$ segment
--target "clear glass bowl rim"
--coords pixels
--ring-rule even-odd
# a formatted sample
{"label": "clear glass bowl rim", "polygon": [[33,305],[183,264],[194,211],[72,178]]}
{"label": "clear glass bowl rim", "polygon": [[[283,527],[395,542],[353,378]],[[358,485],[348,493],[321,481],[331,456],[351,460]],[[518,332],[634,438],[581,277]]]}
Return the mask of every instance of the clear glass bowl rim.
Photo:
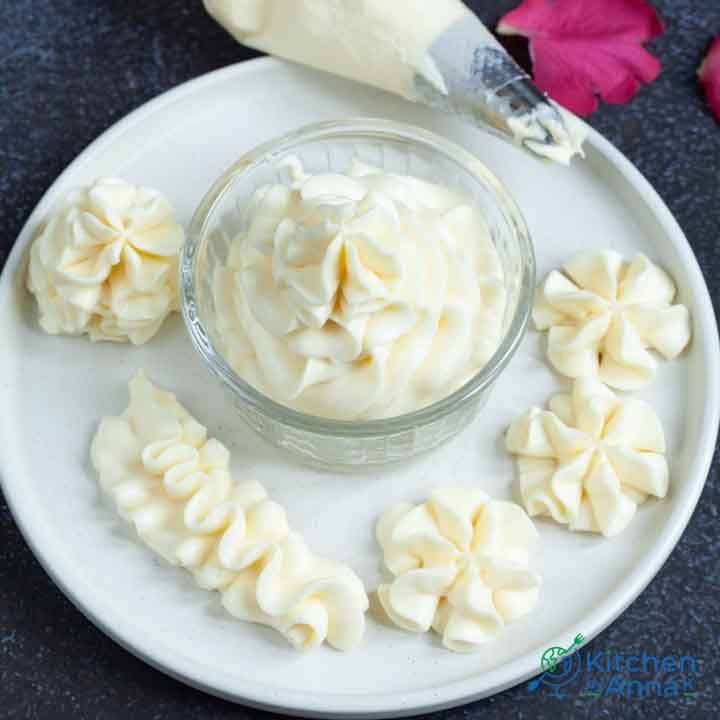
{"label": "clear glass bowl rim", "polygon": [[[479,159],[458,145],[434,133],[412,125],[383,119],[359,117],[311,124],[255,147],[230,166],[207,192],[193,215],[179,262],[181,311],[194,347],[217,377],[230,388],[237,399],[257,412],[285,425],[318,435],[341,438],[380,437],[396,434],[430,424],[470,402],[489,388],[511,359],[525,334],[532,309],[536,270],[534,250],[527,225],[519,208],[502,183]],[[514,315],[499,347],[483,368],[461,387],[443,399],[410,413],[383,419],[355,421],[332,420],[299,412],[274,401],[251,386],[235,373],[215,347],[198,313],[195,274],[196,258],[207,223],[216,205],[237,176],[260,165],[278,160],[294,148],[309,142],[342,138],[347,139],[353,136],[364,139],[390,140],[407,144],[420,144],[446,156],[471,174],[488,189],[515,233],[521,257],[521,272],[518,301]]]}

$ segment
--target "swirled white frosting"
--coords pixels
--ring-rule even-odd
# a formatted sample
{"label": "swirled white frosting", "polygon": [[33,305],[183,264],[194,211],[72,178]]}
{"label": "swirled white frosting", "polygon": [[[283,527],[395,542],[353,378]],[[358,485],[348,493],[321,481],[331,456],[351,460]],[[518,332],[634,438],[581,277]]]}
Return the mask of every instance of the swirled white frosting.
{"label": "swirled white frosting", "polygon": [[386,417],[412,411],[450,394],[469,379],[486,363],[501,341],[506,296],[500,260],[479,211],[460,193],[410,177],[384,173],[355,161],[347,174],[306,175],[296,161],[292,166],[293,183],[263,186],[256,192],[246,212],[246,229],[235,238],[226,263],[215,270],[214,289],[217,327],[224,353],[238,374],[270,398],[303,412],[338,419]]}
{"label": "swirled white frosting", "polygon": [[364,631],[364,616],[368,603],[362,582],[347,566],[313,555],[301,537],[290,529],[284,509],[271,500],[258,482],[234,483],[228,470],[229,452],[216,440],[207,438],[206,430],[170,394],[155,388],[140,371],[130,382],[130,404],[122,416],[103,418],[92,444],[91,455],[103,489],[112,497],[120,514],[134,526],[142,541],[171,563],[188,569],[202,588],[221,591],[223,606],[236,618],[275,627],[297,648],[307,649],[326,641],[338,649],[348,649],[359,643]]}
{"label": "swirled white frosting", "polygon": [[533,317],[538,330],[549,330],[547,351],[550,362],[559,372],[570,377],[597,377],[610,386],[625,390],[637,389],[650,380],[656,371],[657,362],[649,350],[655,350],[668,360],[677,357],[689,343],[691,334],[689,312],[685,306],[673,303],[676,293],[675,286],[670,276],[640,253],[628,263],[616,251],[585,251],[567,262],[561,271],[552,271],[537,291]]}
{"label": "swirled white frosting", "polygon": [[119,179],[106,178],[71,193],[49,219],[33,243],[30,255],[28,287],[38,301],[40,326],[50,334],[89,335],[92,340],[129,341],[137,345],[146,342],[157,332],[166,316],[178,307],[177,276],[178,255],[184,240],[184,231],[176,221],[170,203],[158,192],[148,188],[138,187]]}
{"label": "swirled white frosting", "polygon": [[377,538],[383,550],[385,565],[396,579],[378,588],[378,597],[389,618],[399,626],[412,632],[425,632],[432,628],[441,635],[445,646],[454,651],[472,651],[495,637],[507,623],[530,612],[537,602],[541,579],[529,569],[530,555],[537,541],[537,531],[521,507],[513,503],[492,500],[481,490],[468,487],[447,487],[433,492],[429,500],[417,506],[402,504],[392,509],[381,518],[377,527]]}
{"label": "swirled white frosting", "polygon": [[638,506],[650,496],[664,497],[668,489],[668,467],[665,455],[665,440],[660,420],[649,404],[631,397],[619,397],[596,379],[584,378],[576,380],[571,394],[560,394],[551,399],[548,412],[534,407],[517,419],[510,427],[506,436],[506,449],[517,455],[522,499],[528,514],[548,516],[572,530],[599,532],[608,537],[617,535],[629,524]]}

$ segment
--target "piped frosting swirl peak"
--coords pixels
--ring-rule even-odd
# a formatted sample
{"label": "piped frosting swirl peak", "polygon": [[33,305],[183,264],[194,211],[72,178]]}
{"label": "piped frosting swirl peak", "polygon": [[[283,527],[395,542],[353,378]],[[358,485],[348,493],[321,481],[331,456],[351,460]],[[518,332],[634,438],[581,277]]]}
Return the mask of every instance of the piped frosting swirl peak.
{"label": "piped frosting swirl peak", "polygon": [[689,343],[691,335],[690,318],[687,307],[675,303],[676,285],[667,273],[640,253],[628,262],[613,250],[583,252],[564,264],[562,271],[552,271],[537,290],[533,318],[538,330],[549,330],[547,350],[548,358],[557,371],[572,378],[596,377],[608,385],[623,390],[637,390],[653,378],[658,364],[651,349],[667,359],[676,358]]}
{"label": "piped frosting swirl peak", "polygon": [[533,407],[511,424],[506,436],[507,450],[516,455],[523,504],[531,516],[548,516],[572,530],[598,532],[609,538],[625,529],[635,514],[637,507],[650,496],[662,498],[667,494],[669,470],[665,455],[665,441],[661,421],[647,403],[631,397],[619,397],[596,379],[585,378],[576,380],[571,394],[559,394],[551,399],[548,411]]}
{"label": "piped frosting swirl peak", "polygon": [[361,580],[346,566],[314,555],[300,536],[290,529],[284,508],[272,501],[259,483],[252,481],[235,483],[229,474],[229,451],[215,439],[208,439],[206,430],[169,393],[155,388],[140,371],[130,382],[130,404],[122,416],[102,419],[92,444],[91,456],[104,491],[113,499],[120,515],[134,526],[142,541],[169,562],[189,570],[201,588],[220,591],[224,608],[236,618],[276,628],[298,649],[312,648],[326,641],[340,650],[350,649],[362,639],[368,600]]}
{"label": "piped frosting swirl peak", "polygon": [[145,343],[154,336],[169,313],[178,308],[177,275],[178,256],[184,240],[184,228],[176,221],[170,203],[157,191],[133,185],[121,179],[106,178],[70,193],[56,212],[51,215],[34,242],[31,250],[27,285],[38,301],[40,326],[50,334],[89,335],[92,340],[130,341],[134,344]]}
{"label": "piped frosting swirl peak", "polygon": [[259,187],[245,212],[245,229],[233,240],[226,265],[217,268],[214,283],[216,322],[224,354],[240,376],[276,401],[309,414],[338,419],[385,417],[411,411],[451,394],[485,364],[501,341],[506,295],[500,261],[480,212],[460,193],[411,177],[385,173],[356,161],[347,173],[306,174],[297,160],[289,160],[291,183]]}
{"label": "piped frosting swirl peak", "polygon": [[539,536],[525,511],[514,503],[491,500],[481,489],[467,487],[447,487],[435,490],[427,501],[417,506],[401,504],[387,512],[378,522],[376,534],[383,551],[385,564],[395,579],[378,587],[378,597],[389,618],[398,626],[412,632],[427,632],[431,627],[442,636],[443,644],[451,650],[466,652],[475,650],[495,638],[506,624],[530,612],[537,602],[541,580],[529,567],[530,557]]}

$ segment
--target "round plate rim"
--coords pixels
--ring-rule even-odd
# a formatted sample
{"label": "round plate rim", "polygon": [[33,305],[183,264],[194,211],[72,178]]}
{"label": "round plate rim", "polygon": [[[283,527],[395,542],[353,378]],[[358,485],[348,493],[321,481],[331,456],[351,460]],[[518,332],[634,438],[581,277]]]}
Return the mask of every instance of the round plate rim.
{"label": "round plate rim", "polygon": [[[66,596],[93,624],[131,653],[161,671],[187,684],[224,699],[262,709],[306,717],[402,717],[460,705],[492,695],[524,681],[538,673],[538,654],[528,653],[483,675],[450,683],[442,688],[407,693],[321,695],[276,689],[263,685],[248,683],[231,688],[215,684],[196,667],[187,667],[173,657],[169,649],[157,646],[147,649],[138,638],[128,637],[127,624],[119,631],[120,613],[108,619],[83,599],[82,585],[78,581],[72,588],[58,568],[62,561],[63,550],[44,536],[42,528],[30,522],[30,506],[23,498],[21,481],[12,482],[9,435],[10,419],[3,414],[0,436],[0,483],[15,521],[31,550],[50,577]],[[697,305],[694,321],[694,343],[701,343],[707,369],[705,404],[701,425],[703,429],[689,475],[695,480],[688,500],[671,515],[664,535],[652,550],[646,565],[636,568],[614,592],[585,618],[584,633],[587,643],[615,620],[639,595],[660,569],[678,542],[698,502],[712,462],[720,419],[720,344],[714,310],[706,283],[694,254],[682,230],[664,202],[646,179],[619,150],[592,128],[588,128],[588,143],[630,183],[664,230],[683,259]],[[47,210],[55,190],[76,167],[89,161],[129,128],[165,107],[213,83],[225,81],[228,77],[273,69],[286,64],[269,56],[234,64],[190,80],[148,101],[111,126],[77,156],[48,188],[24,225],[8,257],[0,279],[0,302],[12,292],[12,281],[21,264],[30,235],[38,220]],[[561,645],[567,638],[557,637],[549,645]]]}

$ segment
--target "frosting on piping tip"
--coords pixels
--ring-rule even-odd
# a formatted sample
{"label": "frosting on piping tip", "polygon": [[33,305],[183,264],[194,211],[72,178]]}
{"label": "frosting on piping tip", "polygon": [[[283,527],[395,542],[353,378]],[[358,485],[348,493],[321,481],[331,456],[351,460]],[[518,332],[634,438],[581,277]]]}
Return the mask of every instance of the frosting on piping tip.
{"label": "frosting on piping tip", "polygon": [[267,625],[279,631],[298,649],[311,648],[325,642],[343,651],[357,645],[363,637],[368,600],[361,580],[346,566],[314,555],[300,536],[290,529],[284,509],[270,499],[257,481],[235,483],[229,474],[229,451],[215,439],[178,403],[173,394],[155,388],[140,371],[130,382],[130,404],[122,416],[103,418],[92,443],[91,456],[103,489],[112,498],[120,515],[134,526],[141,540],[170,563],[189,570],[200,587],[221,592],[223,605],[230,614],[242,620]]}
{"label": "frosting on piping tip", "polygon": [[508,119],[508,127],[512,132],[515,141],[540,157],[567,166],[574,156],[585,157],[583,145],[587,137],[587,128],[577,117],[552,101],[548,100],[527,114],[513,116]]}
{"label": "frosting on piping tip", "polygon": [[470,487],[446,487],[434,491],[427,501],[419,505],[401,504],[384,514],[378,522],[376,534],[383,551],[385,565],[395,579],[378,587],[378,597],[389,618],[398,626],[412,632],[425,632],[432,628],[442,636],[443,644],[451,650],[463,652],[474,651],[497,636],[506,624],[530,612],[537,602],[541,582],[539,576],[529,570],[530,556],[537,542],[537,531],[521,507],[513,503],[492,500],[481,490]]}
{"label": "frosting on piping tip", "polygon": [[647,403],[631,397],[619,397],[596,379],[582,378],[575,381],[571,394],[559,394],[551,399],[548,412],[534,406],[511,424],[506,436],[506,450],[516,455],[523,503],[530,516],[548,516],[572,530],[598,532],[610,538],[624,530],[632,519],[638,506],[650,496],[664,498],[667,492],[669,475],[663,429],[659,418]]}

